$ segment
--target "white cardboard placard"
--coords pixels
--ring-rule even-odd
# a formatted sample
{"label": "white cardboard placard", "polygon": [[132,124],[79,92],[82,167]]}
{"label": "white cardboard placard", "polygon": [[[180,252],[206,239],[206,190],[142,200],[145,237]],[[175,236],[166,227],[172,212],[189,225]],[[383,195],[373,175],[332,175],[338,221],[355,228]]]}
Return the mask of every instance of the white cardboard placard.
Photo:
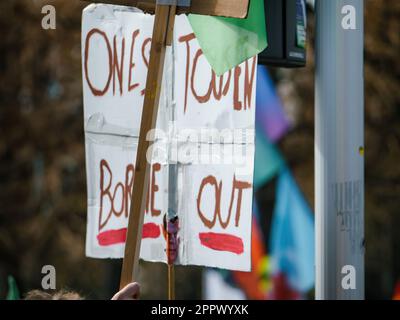
{"label": "white cardboard placard", "polygon": [[[256,58],[252,58],[221,77],[216,77],[200,49],[186,16],[181,15],[176,17],[173,46],[167,49],[166,60],[157,124],[157,134],[153,147],[152,166],[140,257],[145,260],[166,262],[166,244],[163,229],[163,218],[168,209],[168,193],[169,169],[171,164],[178,163],[177,186],[178,197],[177,211],[180,227],[178,234],[180,243],[177,264],[192,264],[246,271],[250,270],[253,163],[254,159],[254,122],[255,118]],[[154,17],[127,7],[98,4],[93,4],[84,9],[82,27],[82,55],[88,208],[86,256],[98,258],[119,258],[123,257],[136,154]]]}

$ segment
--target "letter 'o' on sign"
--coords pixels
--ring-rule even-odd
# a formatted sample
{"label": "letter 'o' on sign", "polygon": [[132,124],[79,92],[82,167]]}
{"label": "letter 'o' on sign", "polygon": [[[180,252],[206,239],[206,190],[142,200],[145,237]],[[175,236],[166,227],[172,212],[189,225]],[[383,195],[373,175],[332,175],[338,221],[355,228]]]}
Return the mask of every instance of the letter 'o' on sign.
{"label": "letter 'o' on sign", "polygon": [[[107,91],[110,85],[112,76],[112,53],[111,46],[105,32],[103,32],[98,29],[92,29],[86,36],[84,52],[84,68],[86,81],[93,95],[98,96],[103,96]],[[106,68],[99,68],[98,65],[102,61],[108,61],[109,66],[107,75]],[[90,50],[94,50],[97,54],[90,57],[93,58],[89,60]]]}
{"label": "letter 'o' on sign", "polygon": [[[207,176],[203,181],[200,187],[199,194],[197,199],[197,203],[198,213],[201,220],[207,228],[213,228],[216,222],[217,216],[220,211],[221,191],[222,183],[218,183],[215,177],[211,176]],[[209,204],[214,204],[210,207],[214,208],[213,212],[206,212],[201,209],[201,204],[203,197],[207,200]],[[205,187],[208,185],[208,188]]]}

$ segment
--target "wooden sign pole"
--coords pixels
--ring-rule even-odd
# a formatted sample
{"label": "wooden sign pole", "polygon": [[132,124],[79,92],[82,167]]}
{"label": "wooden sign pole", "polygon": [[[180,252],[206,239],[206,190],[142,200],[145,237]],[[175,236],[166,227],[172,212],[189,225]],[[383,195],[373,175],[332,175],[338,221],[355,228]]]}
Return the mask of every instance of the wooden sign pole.
{"label": "wooden sign pole", "polygon": [[132,198],[126,239],[125,252],[122,269],[120,284],[121,289],[137,278],[139,258],[145,207],[146,203],[146,193],[148,189],[150,170],[150,159],[147,159],[147,151],[151,143],[147,139],[148,132],[155,127],[156,123],[163,73],[165,53],[165,49],[167,44],[167,38],[171,39],[173,37],[167,35],[172,33],[176,7],[168,5],[156,5],[154,25],[149,64],[141,123],[135,170]]}
{"label": "wooden sign pole", "polygon": [[168,267],[168,300],[175,300],[175,268],[173,264],[169,264]]}

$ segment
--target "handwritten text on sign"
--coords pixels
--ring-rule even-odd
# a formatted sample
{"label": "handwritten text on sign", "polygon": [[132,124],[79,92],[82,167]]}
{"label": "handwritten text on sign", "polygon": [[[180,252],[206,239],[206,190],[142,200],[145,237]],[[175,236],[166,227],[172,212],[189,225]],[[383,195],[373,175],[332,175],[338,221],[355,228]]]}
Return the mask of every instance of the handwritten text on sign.
{"label": "handwritten text on sign", "polygon": [[[168,49],[157,123],[157,128],[170,133],[167,139],[156,138],[153,146],[170,150],[172,141],[176,142],[177,152],[185,155],[185,161],[178,160],[178,175],[177,179],[180,246],[177,263],[202,265],[247,271],[250,267],[250,251],[254,142],[248,133],[254,133],[256,57],[247,61],[220,77],[215,75],[204,56],[186,18],[183,14],[177,17],[172,51]],[[104,5],[90,5],[83,12],[82,49],[82,58],[88,194],[88,218],[86,251],[88,256],[102,258],[121,258],[123,254],[134,175],[134,167],[149,57],[153,17],[124,7]],[[151,173],[146,202],[141,258],[150,261],[166,261],[166,247],[163,220],[168,208],[168,177],[170,158],[161,156],[154,152],[151,160]],[[200,130],[205,130],[214,138],[211,142],[200,135],[194,139],[179,139],[198,134]],[[248,140],[226,139],[226,133],[236,135],[236,130],[242,130],[239,137],[246,135]],[[200,155],[201,162],[187,157],[188,153]],[[215,131],[224,132],[221,137],[215,139]],[[226,161],[228,152],[233,161]],[[213,154],[208,158],[203,156],[207,153]]]}

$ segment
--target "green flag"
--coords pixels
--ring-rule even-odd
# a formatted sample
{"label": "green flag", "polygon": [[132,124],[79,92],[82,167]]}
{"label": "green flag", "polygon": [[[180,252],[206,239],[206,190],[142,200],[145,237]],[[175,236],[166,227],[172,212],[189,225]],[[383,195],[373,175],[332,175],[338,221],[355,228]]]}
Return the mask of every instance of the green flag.
{"label": "green flag", "polygon": [[12,276],[8,276],[8,292],[6,298],[6,300],[19,300],[20,298],[20,296],[18,288],[15,280]]}
{"label": "green flag", "polygon": [[254,186],[255,190],[263,186],[279,173],[282,168],[284,167],[285,163],[280,153],[276,147],[263,135],[262,131],[256,129],[256,136],[254,173]]}
{"label": "green flag", "polygon": [[246,19],[219,17],[189,14],[189,21],[198,40],[201,48],[208,61],[217,75],[221,75],[239,64],[263,51],[267,46],[267,38],[265,24],[264,0],[251,0],[248,15]]}

